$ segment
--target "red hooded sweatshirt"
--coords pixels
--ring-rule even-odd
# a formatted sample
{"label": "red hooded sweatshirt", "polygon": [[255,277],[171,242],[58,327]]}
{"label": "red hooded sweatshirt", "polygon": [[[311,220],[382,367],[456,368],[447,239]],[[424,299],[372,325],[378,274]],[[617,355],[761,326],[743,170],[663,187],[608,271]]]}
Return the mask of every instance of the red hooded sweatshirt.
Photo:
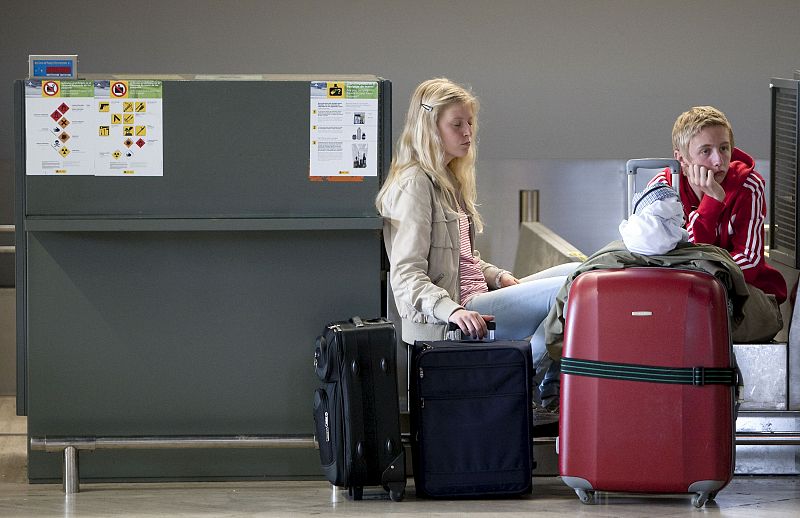
{"label": "red hooded sweatshirt", "polygon": [[[779,304],[786,300],[787,294],[786,282],[781,274],[764,261],[764,224],[766,216],[766,203],[763,178],[754,168],[755,162],[751,156],[734,147],[728,171],[721,185],[726,193],[723,203],[710,196],[704,196],[700,200],[683,176],[679,185],[690,242],[710,244],[726,249],[743,272],[746,282],[776,297]],[[650,181],[648,185],[658,182],[671,184],[670,170],[665,170]]]}

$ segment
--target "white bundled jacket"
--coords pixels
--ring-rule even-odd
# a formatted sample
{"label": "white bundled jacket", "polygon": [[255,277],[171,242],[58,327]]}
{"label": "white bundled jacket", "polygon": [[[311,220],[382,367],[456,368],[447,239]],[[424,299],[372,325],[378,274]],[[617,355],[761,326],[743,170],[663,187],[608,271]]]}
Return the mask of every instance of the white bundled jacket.
{"label": "white bundled jacket", "polygon": [[688,241],[688,232],[682,228],[684,215],[681,203],[675,196],[670,198],[654,201],[630,216],[628,220],[623,220],[619,226],[619,230],[625,245],[632,252],[647,255],[660,255],[665,254],[676,247],[678,243]]}

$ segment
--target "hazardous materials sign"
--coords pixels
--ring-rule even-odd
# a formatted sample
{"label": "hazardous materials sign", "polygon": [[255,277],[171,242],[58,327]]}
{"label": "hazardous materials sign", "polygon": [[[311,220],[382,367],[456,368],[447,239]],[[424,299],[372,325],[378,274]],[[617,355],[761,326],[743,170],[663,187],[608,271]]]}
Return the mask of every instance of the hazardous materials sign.
{"label": "hazardous materials sign", "polygon": [[26,163],[26,174],[33,175],[155,176],[163,176],[162,82],[157,80],[65,80],[45,79],[25,81]]}

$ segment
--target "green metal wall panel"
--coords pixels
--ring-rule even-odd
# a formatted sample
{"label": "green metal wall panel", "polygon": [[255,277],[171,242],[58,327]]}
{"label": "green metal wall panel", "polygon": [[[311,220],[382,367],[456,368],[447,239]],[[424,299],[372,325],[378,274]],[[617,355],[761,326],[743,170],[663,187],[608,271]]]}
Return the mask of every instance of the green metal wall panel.
{"label": "green metal wall panel", "polygon": [[[28,415],[29,437],[53,436],[278,435],[312,435],[311,400],[317,381],[312,367],[314,340],[327,322],[356,315],[372,317],[383,313],[381,221],[372,204],[381,176],[354,183],[309,182],[308,81],[168,81],[164,87],[164,176],[152,178],[42,177],[24,175],[25,139],[18,140],[17,186],[18,248],[18,371],[22,376],[18,407]],[[220,450],[99,451],[80,454],[81,480],[225,480],[241,478],[297,478],[321,476],[315,449],[226,449]],[[29,479],[34,482],[56,481],[62,475],[58,453],[29,452]],[[390,84],[381,80],[379,176],[388,168],[390,140]],[[16,121],[24,135],[22,89],[16,86]]]}

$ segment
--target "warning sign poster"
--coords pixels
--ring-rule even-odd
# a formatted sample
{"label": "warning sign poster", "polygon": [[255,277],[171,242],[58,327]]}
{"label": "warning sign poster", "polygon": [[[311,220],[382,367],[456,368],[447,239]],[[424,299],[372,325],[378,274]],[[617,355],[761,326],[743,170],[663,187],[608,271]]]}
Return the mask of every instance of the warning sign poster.
{"label": "warning sign poster", "polygon": [[93,82],[84,80],[25,80],[26,175],[94,175],[94,123],[95,115],[93,110],[94,98]]}
{"label": "warning sign poster", "polygon": [[95,176],[163,176],[162,82],[157,80],[102,80],[94,82],[96,121],[95,133],[97,137],[95,168]]}
{"label": "warning sign poster", "polygon": [[329,180],[339,179],[345,181],[349,178],[359,180],[369,176],[377,176],[378,82],[326,81],[313,81],[310,86],[310,159],[309,174],[312,180]]}

